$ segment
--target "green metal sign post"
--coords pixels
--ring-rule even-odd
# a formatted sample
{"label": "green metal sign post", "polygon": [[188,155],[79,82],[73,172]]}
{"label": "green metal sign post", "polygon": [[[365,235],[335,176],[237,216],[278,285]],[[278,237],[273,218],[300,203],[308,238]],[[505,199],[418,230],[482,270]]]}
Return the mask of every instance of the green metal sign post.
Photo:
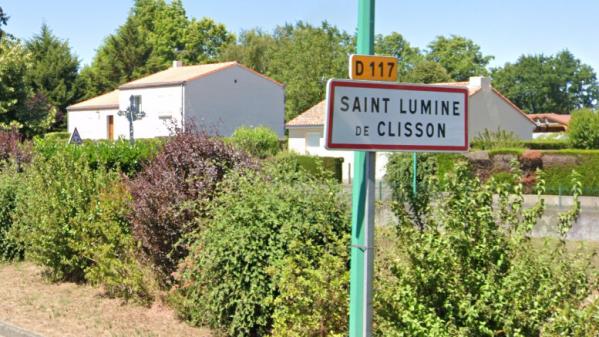
{"label": "green metal sign post", "polygon": [[413,171],[412,182],[412,188],[413,196],[415,197],[417,193],[417,153],[413,151],[412,156]]}
{"label": "green metal sign post", "polygon": [[[354,151],[354,177],[352,189],[352,232],[350,272],[350,304],[349,337],[370,337],[372,333],[372,287],[374,259],[374,218],[375,184],[375,166],[376,152]],[[357,54],[372,55],[374,50],[374,16],[375,0],[358,0]]]}

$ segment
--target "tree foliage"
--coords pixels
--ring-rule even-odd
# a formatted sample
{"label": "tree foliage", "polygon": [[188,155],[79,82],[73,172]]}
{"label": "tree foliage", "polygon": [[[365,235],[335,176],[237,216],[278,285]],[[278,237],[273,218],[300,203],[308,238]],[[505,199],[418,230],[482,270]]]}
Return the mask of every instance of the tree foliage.
{"label": "tree foliage", "polygon": [[479,46],[471,40],[457,35],[453,35],[449,37],[439,36],[428,45],[429,50],[426,56],[428,60],[436,62],[443,66],[447,71],[451,79],[458,81],[466,81],[472,76],[488,75],[488,71],[486,67],[493,58],[493,56],[487,56],[482,53]]}
{"label": "tree foliage", "polygon": [[493,82],[495,87],[522,109],[530,113],[543,113],[547,112],[568,113],[576,109],[595,106],[599,97],[599,85],[596,74],[590,65],[584,64],[569,51],[565,50],[552,56],[538,55],[523,55],[514,63],[507,63],[503,68],[493,69]]}
{"label": "tree foliage", "polygon": [[211,62],[216,60],[221,49],[232,41],[233,37],[226,29],[224,25],[215,22],[208,18],[189,20],[181,1],[175,0],[169,3],[164,0],[136,0],[125,23],[113,34],[107,37],[95,56],[91,66],[82,71],[82,82],[86,87],[86,97],[91,97],[113,89],[124,83],[166,68],[175,60],[182,60],[189,63],[196,63]]}
{"label": "tree foliage", "polygon": [[[398,58],[398,79],[402,82],[412,82],[413,80],[407,75],[413,72],[416,65],[422,61],[424,57],[417,47],[412,47],[410,44],[400,33],[394,32],[388,35],[377,35],[375,39],[375,53],[379,55],[393,56]],[[431,82],[423,82],[427,84]]]}
{"label": "tree foliage", "polygon": [[67,41],[62,41],[53,35],[49,27],[43,23],[40,33],[26,43],[26,48],[31,56],[31,67],[27,73],[27,84],[33,92],[46,98],[49,104],[57,108],[62,117],[66,112],[66,107],[76,101],[80,98],[81,92],[78,86],[78,74],[79,62],[77,58],[71,51],[71,49]]}
{"label": "tree foliage", "polygon": [[31,67],[31,55],[20,41],[9,37],[0,39],[0,127],[19,130],[28,137],[45,132],[52,125],[55,119],[55,109],[46,96],[40,92],[35,92],[27,85],[27,77]]}
{"label": "tree foliage", "polygon": [[269,72],[270,60],[269,54],[275,47],[275,40],[272,35],[259,29],[252,29],[241,32],[237,42],[228,45],[222,50],[221,57],[222,61],[237,61],[246,66],[251,68],[256,71],[265,74]]}
{"label": "tree foliage", "polygon": [[6,26],[9,18],[3,10],[1,6],[0,9],[0,39],[2,39],[6,33],[4,31],[2,28],[2,26]]}
{"label": "tree foliage", "polygon": [[326,81],[331,78],[347,78],[347,59],[353,48],[353,40],[351,36],[326,22],[317,27],[303,22],[299,22],[293,26],[289,24],[277,27],[274,33],[275,47],[268,55],[270,59],[267,74],[286,85],[286,120],[289,120],[306,110],[323,99],[325,94]]}
{"label": "tree foliage", "polygon": [[438,83],[451,82],[452,80],[446,69],[438,63],[436,62],[424,59],[417,62],[410,71],[406,74],[404,82],[423,83]]}

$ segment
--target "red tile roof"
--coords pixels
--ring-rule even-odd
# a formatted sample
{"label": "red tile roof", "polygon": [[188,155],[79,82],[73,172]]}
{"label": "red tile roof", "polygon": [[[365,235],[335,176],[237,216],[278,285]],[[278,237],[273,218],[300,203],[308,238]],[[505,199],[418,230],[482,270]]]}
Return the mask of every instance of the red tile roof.
{"label": "red tile roof", "polygon": [[298,127],[305,126],[320,126],[324,124],[325,112],[326,104],[325,106],[326,100],[323,100],[312,107],[303,113],[299,115],[287,123],[286,126]]}
{"label": "red tile roof", "polygon": [[118,100],[119,98],[118,94],[118,90],[114,90],[105,94],[89,99],[67,107],[67,111],[77,111],[94,110],[115,109],[119,109],[119,104]]}
{"label": "red tile roof", "polygon": [[553,113],[540,113],[538,114],[528,114],[527,116],[530,120],[535,121],[540,119],[541,120],[546,120],[552,123],[556,123],[561,124],[568,127],[571,117],[570,115],[559,114]]}

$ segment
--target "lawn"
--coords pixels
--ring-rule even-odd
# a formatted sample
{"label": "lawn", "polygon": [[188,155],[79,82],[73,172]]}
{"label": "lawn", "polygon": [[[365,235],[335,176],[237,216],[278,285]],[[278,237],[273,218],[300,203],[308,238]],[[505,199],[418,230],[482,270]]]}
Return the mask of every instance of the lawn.
{"label": "lawn", "polygon": [[41,277],[41,268],[27,262],[11,264],[0,264],[0,298],[2,302],[0,309],[0,320],[44,336],[66,337],[71,336],[186,336],[211,337],[209,330],[190,327],[176,318],[172,310],[161,304],[156,304],[150,308],[127,304],[118,299],[105,298],[101,289],[89,286],[70,283],[48,283]]}

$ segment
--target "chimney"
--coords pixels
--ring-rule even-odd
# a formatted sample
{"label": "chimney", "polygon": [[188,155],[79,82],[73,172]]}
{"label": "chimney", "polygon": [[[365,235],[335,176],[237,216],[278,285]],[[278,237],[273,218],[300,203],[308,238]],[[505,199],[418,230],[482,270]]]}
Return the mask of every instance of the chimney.
{"label": "chimney", "polygon": [[173,60],[173,64],[172,67],[175,68],[179,68],[183,66],[183,62],[180,60],[175,60],[174,62]]}
{"label": "chimney", "polygon": [[469,86],[477,88],[481,88],[481,90],[486,91],[490,90],[491,88],[491,80],[489,77],[477,76],[475,77],[470,77],[469,80]]}

